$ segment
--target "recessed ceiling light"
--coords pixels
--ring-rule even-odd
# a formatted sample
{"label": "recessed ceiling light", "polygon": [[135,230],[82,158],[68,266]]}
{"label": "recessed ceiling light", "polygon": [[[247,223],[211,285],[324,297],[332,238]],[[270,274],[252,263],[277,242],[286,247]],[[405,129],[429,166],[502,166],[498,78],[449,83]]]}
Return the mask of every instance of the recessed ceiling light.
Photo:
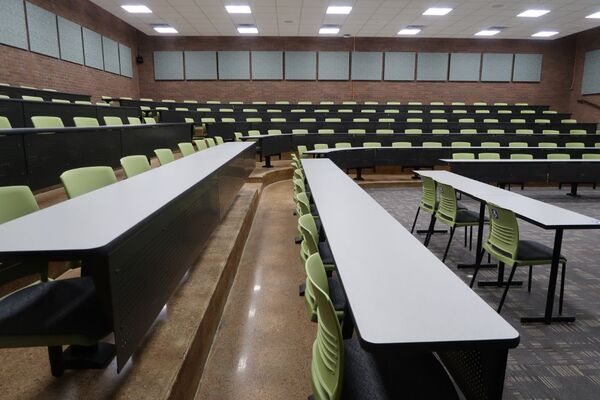
{"label": "recessed ceiling light", "polygon": [[402,29],[396,34],[401,35],[415,35],[421,32],[422,29],[417,27],[407,27]]}
{"label": "recessed ceiling light", "polygon": [[239,26],[238,25],[237,29],[240,34],[258,34],[258,30],[256,26],[250,25],[241,26],[243,25]]}
{"label": "recessed ceiling light", "polygon": [[550,12],[550,10],[536,9],[529,9],[517,15],[517,17],[528,17],[533,18],[542,16]]}
{"label": "recessed ceiling light", "polygon": [[340,29],[339,27],[335,26],[324,26],[319,29],[319,34],[323,34],[327,35],[338,34]]}
{"label": "recessed ceiling light", "polygon": [[595,19],[600,19],[600,11],[595,13],[594,13],[590,15],[586,16],[586,18]]}
{"label": "recessed ceiling light", "polygon": [[493,36],[501,32],[500,30],[496,29],[485,29],[487,30],[482,30],[476,33],[475,32],[475,36]]}
{"label": "recessed ceiling light", "polygon": [[121,7],[126,11],[130,13],[147,13],[145,14],[152,13],[152,12],[147,6],[143,5],[122,5]]}
{"label": "recessed ceiling light", "polygon": [[351,12],[352,8],[351,6],[329,6],[326,11],[326,14],[348,14]]}
{"label": "recessed ceiling light", "polygon": [[560,32],[556,31],[541,31],[532,35],[532,37],[549,37],[557,35]]}
{"label": "recessed ceiling light", "polygon": [[425,15],[442,16],[447,14],[452,11],[452,8],[437,8],[433,7],[435,8],[429,8],[422,14]]}
{"label": "recessed ceiling light", "polygon": [[250,14],[251,12],[251,8],[247,5],[226,5],[225,7],[228,13],[233,14]]}
{"label": "recessed ceiling light", "polygon": [[159,33],[172,34],[177,34],[178,32],[176,29],[170,26],[154,26],[154,30]]}

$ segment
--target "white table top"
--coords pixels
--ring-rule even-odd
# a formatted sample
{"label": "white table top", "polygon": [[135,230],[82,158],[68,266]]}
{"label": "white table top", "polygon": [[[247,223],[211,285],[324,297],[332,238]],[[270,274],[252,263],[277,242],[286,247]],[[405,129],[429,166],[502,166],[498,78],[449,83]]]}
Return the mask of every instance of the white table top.
{"label": "white table top", "polygon": [[0,225],[0,252],[41,252],[86,250],[99,248],[105,246],[200,181],[205,178],[252,145],[253,143],[232,142],[216,146],[105,187]]}
{"label": "white table top", "polygon": [[450,185],[460,192],[464,193],[479,200],[495,204],[500,207],[511,210],[518,216],[537,225],[548,229],[563,228],[592,229],[600,229],[600,220],[559,207],[537,200],[469,178],[447,171],[433,171],[417,170],[417,174],[430,177],[439,183]]}
{"label": "white table top", "polygon": [[458,348],[473,342],[483,345],[501,342],[508,347],[515,347],[519,339],[519,333],[499,315],[373,199],[328,159],[303,159],[302,163],[342,281],[362,340],[368,345],[392,345],[411,346],[429,349],[446,346]]}

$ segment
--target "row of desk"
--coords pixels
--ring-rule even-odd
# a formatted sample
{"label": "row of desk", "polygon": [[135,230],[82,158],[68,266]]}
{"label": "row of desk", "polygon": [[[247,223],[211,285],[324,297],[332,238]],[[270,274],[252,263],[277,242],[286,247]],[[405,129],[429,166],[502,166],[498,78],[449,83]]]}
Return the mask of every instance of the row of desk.
{"label": "row of desk", "polygon": [[519,344],[519,333],[489,306],[370,196],[328,159],[303,159],[302,164],[311,193],[335,260],[338,275],[343,286],[349,307],[346,319],[352,317],[362,346],[370,352],[397,352],[399,362],[402,362],[402,352],[436,352],[455,381],[468,399],[501,399],[502,395],[508,350]]}
{"label": "row of desk", "polygon": [[239,190],[254,167],[254,149],[251,143],[227,143],[197,153],[81,196],[0,225],[0,255],[26,260],[33,259],[43,261],[82,260],[82,275],[93,277],[103,310],[114,330],[118,372],[122,369],[127,361],[139,346],[161,310],[180,283],[185,273],[201,253],[211,234],[228,210]]}
{"label": "row of desk", "polygon": [[124,123],[127,122],[127,117],[141,117],[141,113],[140,108],[103,106],[79,104],[72,104],[49,102],[41,102],[16,99],[0,99],[0,116],[7,117],[10,122],[12,127],[17,128],[33,127],[31,116],[53,116],[61,118],[65,126],[74,126],[73,117],[87,117],[96,118],[100,124],[104,124],[103,117],[108,116],[113,116],[120,117]]}
{"label": "row of desk", "polygon": [[152,157],[155,148],[175,148],[179,142],[190,142],[193,135],[193,124],[178,123],[173,124],[106,126],[87,128],[68,128],[48,129],[20,128],[0,130],[0,185],[13,185],[17,184],[28,185],[34,190],[54,185],[60,183],[59,176],[66,170],[79,167],[98,165],[118,166],[122,156],[141,154]]}
{"label": "row of desk", "polygon": [[72,102],[77,101],[91,101],[91,96],[89,95],[71,93],[49,90],[11,86],[0,85],[0,95],[5,95],[14,98],[21,98],[21,96],[33,96],[42,98],[46,101],[50,101],[53,99],[67,100]]}

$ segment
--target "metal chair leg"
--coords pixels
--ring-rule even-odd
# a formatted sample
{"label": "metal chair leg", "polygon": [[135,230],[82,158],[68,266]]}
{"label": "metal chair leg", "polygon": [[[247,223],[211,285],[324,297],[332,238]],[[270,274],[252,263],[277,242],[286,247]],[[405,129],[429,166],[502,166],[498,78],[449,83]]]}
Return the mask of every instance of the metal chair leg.
{"label": "metal chair leg", "polygon": [[532,267],[530,264],[529,268],[528,285],[528,292],[531,292],[532,278]]}
{"label": "metal chair leg", "polygon": [[469,234],[470,236],[469,251],[472,251],[473,243],[473,226],[470,227],[470,232]]}
{"label": "metal chair leg", "polygon": [[562,262],[561,282],[561,287],[559,297],[559,309],[558,311],[559,315],[562,315],[563,306],[564,290],[565,279],[566,267],[566,262]]}
{"label": "metal chair leg", "polygon": [[500,314],[507,295],[507,293],[511,285],[517,266],[518,265],[514,264],[511,270],[508,280],[505,284],[505,288],[499,305],[497,310],[498,314]]}
{"label": "metal chair leg", "polygon": [[428,230],[428,234],[427,232],[426,238],[424,243],[425,247],[427,247],[429,243],[434,230],[436,219],[435,214],[432,214],[429,227]]}
{"label": "metal chair leg", "polygon": [[444,254],[442,261],[444,263],[447,256],[454,234],[456,227],[452,227],[450,230],[450,234],[449,238]]}
{"label": "metal chair leg", "polygon": [[411,234],[413,233],[416,225],[417,220],[419,215],[420,209],[420,207],[418,207],[417,210],[414,220],[414,221],[411,228]]}
{"label": "metal chair leg", "polygon": [[465,226],[464,229],[464,247],[467,247],[467,226]]}
{"label": "metal chair leg", "polygon": [[477,262],[476,263],[474,272],[470,283],[470,287],[472,288],[476,279],[477,274],[478,274],[483,256],[484,256],[485,250],[482,249],[481,252],[476,259]]}

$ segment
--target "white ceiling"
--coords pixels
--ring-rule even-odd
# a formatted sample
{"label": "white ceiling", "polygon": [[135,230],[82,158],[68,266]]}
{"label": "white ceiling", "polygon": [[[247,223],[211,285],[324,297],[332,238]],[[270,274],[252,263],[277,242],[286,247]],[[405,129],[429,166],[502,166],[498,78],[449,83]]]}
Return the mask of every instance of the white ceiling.
{"label": "white ceiling", "polygon": [[[342,26],[338,36],[345,34],[356,36],[395,37],[400,28],[410,25],[423,25],[425,29],[416,37],[459,38],[470,38],[478,31],[494,26],[508,27],[494,38],[529,38],[534,33],[541,30],[555,30],[560,32],[554,39],[592,28],[600,25],[600,19],[585,19],[587,15],[600,11],[600,0],[450,0],[443,2],[432,0],[91,0],[95,3],[148,35],[158,35],[149,24],[165,23],[174,26],[182,36],[238,36],[236,26],[240,24],[257,24],[260,36],[317,36],[319,27],[324,24],[334,24]],[[145,4],[152,10],[154,14],[129,14],[121,8],[122,4]],[[327,5],[352,5],[353,9],[349,15],[325,15]],[[529,8],[552,10],[540,18],[516,18],[517,14]],[[423,11],[430,7],[450,7],[454,10],[446,16],[422,16]],[[252,14],[227,14],[224,5],[251,5]]]}

